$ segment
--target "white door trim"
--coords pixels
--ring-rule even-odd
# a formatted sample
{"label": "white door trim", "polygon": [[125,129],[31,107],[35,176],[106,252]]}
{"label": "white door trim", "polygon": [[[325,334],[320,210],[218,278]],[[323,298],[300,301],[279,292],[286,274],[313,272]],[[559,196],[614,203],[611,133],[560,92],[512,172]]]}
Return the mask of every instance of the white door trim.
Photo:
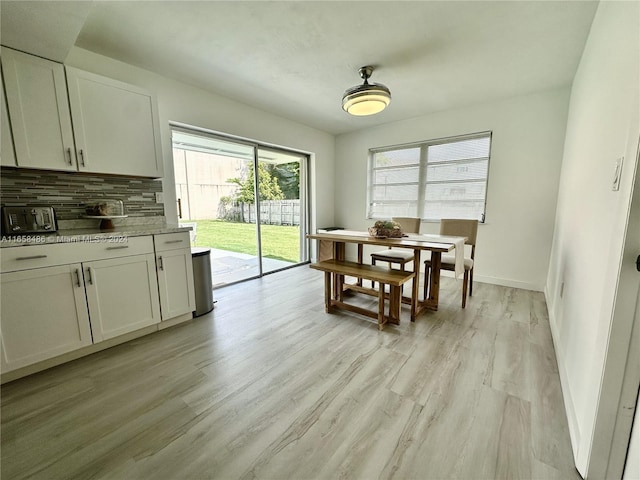
{"label": "white door trim", "polygon": [[637,302],[640,289],[640,273],[636,268],[636,259],[640,253],[640,149],[637,128],[630,138],[627,153],[636,152],[633,192],[631,196],[622,257],[620,266],[610,330],[593,431],[591,449],[588,460],[585,479],[622,478],[625,465],[640,383],[640,328]]}

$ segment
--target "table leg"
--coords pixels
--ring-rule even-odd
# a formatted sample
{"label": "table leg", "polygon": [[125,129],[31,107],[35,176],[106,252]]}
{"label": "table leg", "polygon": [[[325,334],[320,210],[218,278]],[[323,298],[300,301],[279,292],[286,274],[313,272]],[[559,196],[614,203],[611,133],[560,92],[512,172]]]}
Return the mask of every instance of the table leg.
{"label": "table leg", "polygon": [[318,261],[330,260],[330,259],[334,258],[334,242],[327,240],[318,240]]}
{"label": "table leg", "polygon": [[324,297],[325,295],[325,309],[326,313],[331,313],[331,304],[332,276],[331,272],[324,272],[325,274]]}
{"label": "table leg", "polygon": [[385,297],[384,292],[384,284],[379,282],[378,303],[378,327],[380,331],[383,329],[384,319],[384,301]]}
{"label": "table leg", "polygon": [[411,309],[411,322],[415,322],[416,317],[418,312],[419,290],[420,270],[420,249],[414,249],[414,271],[415,273],[412,284]]}
{"label": "table leg", "polygon": [[438,306],[439,296],[439,287],[441,268],[441,253],[435,251],[431,253],[431,271],[430,280],[429,297],[428,301],[432,309],[437,310]]}
{"label": "table leg", "polygon": [[[345,242],[334,242],[334,254],[333,259],[340,261],[345,261]],[[337,299],[342,297],[342,293],[340,289],[343,287],[338,280],[337,275],[338,274],[334,274],[333,283],[333,294],[334,292],[333,298]]]}
{"label": "table leg", "polygon": [[[359,264],[363,264],[363,244],[358,244],[357,247],[358,250],[357,255],[357,260]],[[363,283],[361,277],[358,277],[356,284],[361,287]]]}

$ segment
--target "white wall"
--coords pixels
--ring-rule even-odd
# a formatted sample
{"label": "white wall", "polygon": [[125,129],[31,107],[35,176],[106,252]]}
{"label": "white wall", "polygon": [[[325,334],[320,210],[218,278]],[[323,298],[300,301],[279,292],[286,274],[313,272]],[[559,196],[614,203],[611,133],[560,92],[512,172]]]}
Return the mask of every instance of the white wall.
{"label": "white wall", "polygon": [[[486,282],[542,291],[547,276],[569,97],[567,88],[427,115],[339,136],[336,140],[336,225],[363,229],[374,222],[366,219],[367,158],[368,149],[372,148],[491,130],[493,134],[487,198],[486,223],[479,226],[474,281]],[[437,233],[438,223],[423,223],[421,231],[425,233]]]}
{"label": "white wall", "polygon": [[[638,131],[639,90],[640,48],[640,5],[636,2],[605,2],[600,3],[572,88],[550,268],[545,290],[576,462],[579,471],[584,475],[588,465],[600,384],[611,323],[616,283],[619,271],[636,158]],[[619,192],[611,190],[615,158],[626,156]]]}
{"label": "white wall", "polygon": [[183,219],[196,220],[221,218],[220,203],[221,197],[232,196],[238,190],[238,184],[226,180],[241,177],[247,161],[242,159],[202,152],[174,148],[172,154],[174,162],[174,175],[176,186],[176,196],[180,199]]}
{"label": "white wall", "polygon": [[164,161],[164,178],[165,212],[169,223],[177,223],[177,213],[169,122],[173,121],[288,148],[311,154],[311,193],[312,197],[311,228],[334,224],[334,163],[335,139],[332,135],[186,84],[79,48],[74,47],[64,63],[75,67],[146,88],[157,95]]}
{"label": "white wall", "polygon": [[623,480],[640,480],[640,413],[638,410],[638,406],[636,406],[632,434],[629,449],[630,454],[627,459]]}

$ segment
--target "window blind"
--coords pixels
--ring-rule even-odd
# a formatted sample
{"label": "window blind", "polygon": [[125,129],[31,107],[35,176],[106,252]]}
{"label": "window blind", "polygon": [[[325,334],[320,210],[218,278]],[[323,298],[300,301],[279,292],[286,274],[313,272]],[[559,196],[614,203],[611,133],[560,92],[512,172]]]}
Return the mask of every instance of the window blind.
{"label": "window blind", "polygon": [[374,219],[401,216],[419,217],[425,220],[439,220],[443,218],[469,218],[484,222],[491,141],[491,132],[423,142],[406,146],[389,147],[371,150],[368,177],[368,218]]}

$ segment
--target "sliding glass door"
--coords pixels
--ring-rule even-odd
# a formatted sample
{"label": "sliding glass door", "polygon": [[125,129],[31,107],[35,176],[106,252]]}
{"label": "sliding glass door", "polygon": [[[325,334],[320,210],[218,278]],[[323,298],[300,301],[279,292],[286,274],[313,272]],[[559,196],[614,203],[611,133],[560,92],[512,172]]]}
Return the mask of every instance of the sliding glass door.
{"label": "sliding glass door", "polygon": [[301,215],[301,204],[300,183],[301,165],[306,161],[306,156],[285,151],[261,147],[258,151],[258,197],[260,228],[260,241],[263,273],[274,271],[292,264],[296,264],[303,260],[302,247],[305,232],[300,227],[305,215]]}
{"label": "sliding glass door", "polygon": [[212,273],[214,286],[225,285],[293,266],[308,260],[306,236],[307,215],[306,186],[308,157],[303,154],[189,130],[175,128],[172,133],[175,177],[180,223],[194,227],[191,244],[212,249]]}

